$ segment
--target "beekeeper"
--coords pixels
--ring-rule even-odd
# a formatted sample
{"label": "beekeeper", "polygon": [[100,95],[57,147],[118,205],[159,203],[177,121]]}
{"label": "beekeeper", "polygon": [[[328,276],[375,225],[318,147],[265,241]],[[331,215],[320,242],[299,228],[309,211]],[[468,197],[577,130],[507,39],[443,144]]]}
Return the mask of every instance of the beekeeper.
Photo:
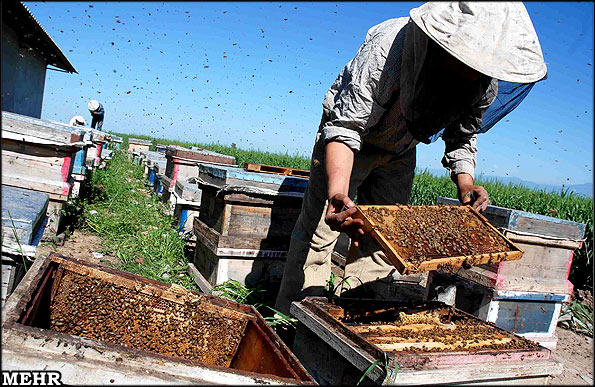
{"label": "beekeeper", "polygon": [[80,126],[84,127],[86,125],[86,121],[85,120],[82,116],[78,115],[72,117],[69,123],[72,126]]}
{"label": "beekeeper", "polygon": [[430,2],[410,11],[410,17],[394,18],[372,27],[355,56],[343,69],[324,97],[323,112],[312,155],[309,184],[305,193],[301,213],[293,230],[276,309],[287,314],[291,302],[309,295],[320,295],[331,272],[330,255],[341,232],[349,234],[353,241],[346,260],[345,275],[351,287],[365,291],[359,295],[387,298],[395,270],[376,243],[362,232],[363,221],[350,218],[355,212],[353,199],[357,196],[358,204],[407,204],[410,197],[416,161],[416,145],[421,142],[427,144],[441,137],[446,146],[442,162],[457,187],[459,200],[480,210],[487,208],[489,200],[487,191],[473,181],[477,157],[477,134],[486,131],[517,106],[537,81],[546,78],[546,68],[538,38],[523,3],[489,2]]}
{"label": "beekeeper", "polygon": [[99,102],[95,100],[91,100],[88,104],[88,108],[92,116],[92,120],[91,127],[98,130],[102,129],[104,118],[104,110],[103,106]]}

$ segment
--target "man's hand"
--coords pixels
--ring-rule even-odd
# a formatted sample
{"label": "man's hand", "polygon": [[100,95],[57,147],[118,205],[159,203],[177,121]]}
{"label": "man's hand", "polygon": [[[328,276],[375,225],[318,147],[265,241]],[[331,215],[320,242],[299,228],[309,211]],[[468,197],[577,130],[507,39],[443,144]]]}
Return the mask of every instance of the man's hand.
{"label": "man's hand", "polygon": [[458,199],[463,204],[470,204],[475,209],[481,212],[485,210],[489,203],[489,196],[484,187],[473,184],[473,178],[468,174],[463,173],[456,175],[456,182],[458,190]]}
{"label": "man's hand", "polygon": [[341,194],[337,194],[329,199],[329,203],[325,217],[325,221],[333,231],[345,232],[349,235],[355,247],[359,247],[359,236],[364,234],[363,228],[364,222],[360,219],[353,219],[351,216],[356,212],[355,205],[351,199],[347,195]]}

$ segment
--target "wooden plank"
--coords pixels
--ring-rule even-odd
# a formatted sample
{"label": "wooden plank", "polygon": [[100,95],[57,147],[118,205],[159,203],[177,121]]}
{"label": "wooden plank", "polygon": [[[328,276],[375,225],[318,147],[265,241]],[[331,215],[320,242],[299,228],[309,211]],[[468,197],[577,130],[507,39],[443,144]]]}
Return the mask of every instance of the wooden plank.
{"label": "wooden plank", "polygon": [[175,184],[175,191],[178,196],[184,200],[186,200],[198,203],[200,205],[202,194],[202,190],[198,188],[198,185],[194,183],[189,183],[179,180],[177,180]]}
{"label": "wooden plank", "polygon": [[533,361],[502,363],[483,363],[481,367],[471,364],[465,364],[454,366],[442,366],[431,369],[416,370],[408,369],[399,369],[394,385],[440,385],[448,383],[479,385],[483,384],[492,385],[511,384],[509,385],[546,384],[547,376],[561,374],[563,367],[561,363],[550,360],[544,361]]}
{"label": "wooden plank", "polygon": [[195,161],[210,162],[231,165],[235,164],[235,157],[230,156],[202,149],[203,150],[194,150],[186,148],[175,146],[168,146],[166,150],[166,154],[167,156],[179,159],[185,159],[188,161]]}
{"label": "wooden plank", "polygon": [[192,263],[188,263],[188,271],[201,291],[206,294],[211,294],[212,288],[212,286],[197,269],[195,265]]}
{"label": "wooden plank", "polygon": [[[152,145],[152,141],[148,140],[141,139],[135,138],[129,138],[128,141],[129,144],[142,145]],[[147,148],[146,150],[148,150]]]}
{"label": "wooden plank", "polygon": [[29,177],[14,176],[7,173],[2,173],[1,181],[3,185],[38,191],[38,192],[47,193],[52,200],[63,201],[67,201],[72,184],[69,182],[56,181],[39,178],[33,180]]}
{"label": "wooden plank", "polygon": [[284,175],[296,176],[309,178],[310,172],[309,170],[305,170],[268,165],[246,162],[242,165],[245,170],[257,172],[272,173]]}
{"label": "wooden plank", "polygon": [[[80,140],[81,134],[80,130],[70,125],[59,125],[56,123],[8,112],[2,111],[2,130],[37,137],[43,139],[59,142],[66,144]],[[73,139],[73,134],[75,135]]]}

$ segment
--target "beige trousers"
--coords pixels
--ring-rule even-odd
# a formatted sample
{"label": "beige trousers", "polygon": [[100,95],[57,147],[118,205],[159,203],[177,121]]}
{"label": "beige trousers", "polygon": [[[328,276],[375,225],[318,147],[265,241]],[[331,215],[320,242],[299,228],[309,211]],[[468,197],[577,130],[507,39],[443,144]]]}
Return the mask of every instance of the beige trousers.
{"label": "beige trousers", "polygon": [[[307,296],[317,296],[323,293],[325,285],[331,274],[331,255],[340,233],[331,230],[324,220],[327,207],[327,181],[325,167],[325,144],[317,138],[312,157],[309,183],[305,193],[300,215],[293,230],[283,276],[275,308],[283,313],[288,314],[291,302],[299,300]],[[415,166],[415,147],[397,155],[364,145],[361,151],[355,155],[350,182],[349,196],[353,199],[357,195],[357,204],[407,204],[411,193]],[[384,298],[388,295],[393,276],[398,277],[394,267],[385,261],[385,255],[371,238],[362,235],[359,248],[350,247],[346,262],[345,273],[350,289],[344,295]]]}

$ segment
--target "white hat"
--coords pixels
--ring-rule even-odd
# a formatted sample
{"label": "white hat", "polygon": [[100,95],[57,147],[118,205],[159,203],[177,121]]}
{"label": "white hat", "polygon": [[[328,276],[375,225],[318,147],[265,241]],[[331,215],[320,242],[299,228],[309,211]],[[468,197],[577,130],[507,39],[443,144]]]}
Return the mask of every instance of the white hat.
{"label": "white hat", "polygon": [[90,100],[88,104],[88,107],[90,111],[95,111],[99,109],[99,102],[95,100]]}
{"label": "white hat", "polygon": [[525,6],[520,2],[430,2],[410,11],[411,20],[433,40],[453,56],[470,67],[490,77],[509,82],[530,83],[538,81],[545,77],[547,70],[538,38]]}
{"label": "white hat", "polygon": [[70,123],[71,126],[84,126],[86,125],[86,121],[85,120],[82,116],[78,115],[71,118]]}

